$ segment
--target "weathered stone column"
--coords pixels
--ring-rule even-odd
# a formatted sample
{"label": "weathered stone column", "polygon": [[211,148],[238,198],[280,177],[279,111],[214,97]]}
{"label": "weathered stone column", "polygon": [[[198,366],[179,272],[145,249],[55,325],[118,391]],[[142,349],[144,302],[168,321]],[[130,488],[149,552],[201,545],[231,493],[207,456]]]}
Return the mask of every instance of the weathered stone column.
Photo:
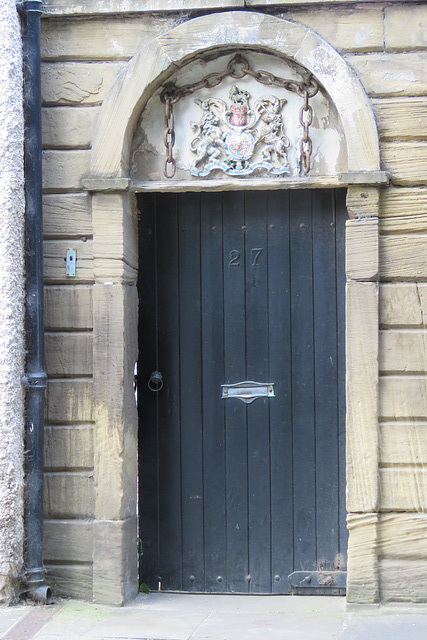
{"label": "weathered stone column", "polygon": [[347,602],[374,603],[379,601],[379,585],[377,547],[379,496],[378,391],[379,274],[379,224],[378,220],[379,202],[379,189],[374,187],[350,187],[347,194],[347,207],[350,218],[346,226],[346,348],[347,368],[346,379],[347,401],[347,518],[349,533]]}
{"label": "weathered stone column", "polygon": [[92,205],[94,240],[94,262],[95,284],[93,290],[93,301],[95,431],[94,444],[95,512],[93,548],[93,601],[121,606],[137,594],[137,441],[138,419],[133,388],[134,365],[137,358],[137,324],[138,302],[136,283],[138,265],[137,214],[134,195],[125,192],[97,192],[92,194]]}
{"label": "weathered stone column", "polygon": [[0,15],[0,136],[0,201],[1,223],[0,246],[0,471],[0,603],[9,603],[13,601],[22,564],[23,546],[23,391],[21,380],[24,370],[24,282],[23,249],[24,220],[23,123],[22,86],[22,56],[20,23],[16,8],[15,0],[3,0]]}

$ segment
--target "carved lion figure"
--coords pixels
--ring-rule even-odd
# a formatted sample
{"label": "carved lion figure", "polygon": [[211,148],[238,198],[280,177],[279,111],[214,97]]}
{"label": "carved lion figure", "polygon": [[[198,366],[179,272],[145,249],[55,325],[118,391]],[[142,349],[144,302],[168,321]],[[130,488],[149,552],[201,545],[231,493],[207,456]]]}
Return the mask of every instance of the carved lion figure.
{"label": "carved lion figure", "polygon": [[220,128],[220,121],[218,117],[211,112],[207,112],[203,117],[200,125],[195,125],[195,130],[199,129],[197,137],[193,139],[190,145],[191,150],[196,153],[195,166],[206,160],[208,161],[219,158],[226,147],[224,140],[225,136],[224,132]]}

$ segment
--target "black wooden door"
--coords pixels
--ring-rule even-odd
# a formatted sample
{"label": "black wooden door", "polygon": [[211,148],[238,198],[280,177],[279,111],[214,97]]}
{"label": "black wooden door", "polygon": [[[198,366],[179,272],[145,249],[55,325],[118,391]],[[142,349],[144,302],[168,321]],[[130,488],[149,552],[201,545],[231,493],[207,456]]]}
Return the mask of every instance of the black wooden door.
{"label": "black wooden door", "polygon": [[[141,580],[154,589],[207,592],[286,593],[290,591],[288,577],[294,570],[344,569],[346,548],[344,443],[345,431],[344,381],[344,194],[340,191],[284,191],[165,194],[140,196],[140,351],[138,395],[140,418],[140,513],[142,548]],[[222,398],[222,385],[244,381],[274,384],[275,397],[262,397],[249,404],[233,397]],[[162,373],[163,387],[153,379],[151,391],[147,385],[153,371]]]}

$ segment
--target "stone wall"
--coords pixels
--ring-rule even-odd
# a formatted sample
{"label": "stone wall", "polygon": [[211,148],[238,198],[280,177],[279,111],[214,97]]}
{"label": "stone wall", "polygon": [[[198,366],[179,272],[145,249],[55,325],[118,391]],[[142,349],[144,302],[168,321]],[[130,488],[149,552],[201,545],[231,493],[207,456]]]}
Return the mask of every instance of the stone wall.
{"label": "stone wall", "polygon": [[15,598],[23,560],[23,449],[24,399],[21,379],[24,372],[24,266],[23,262],[24,202],[23,139],[24,133],[22,99],[22,49],[20,33],[20,23],[14,0],[5,0],[0,13],[0,87],[0,200],[1,222],[0,249],[0,474],[0,603],[10,604]]}
{"label": "stone wall", "polygon": [[[82,179],[89,174],[91,144],[96,132],[98,111],[115,77],[141,45],[192,17],[191,9],[244,8],[241,1],[192,3],[171,2],[135,2],[131,16],[126,1],[107,4],[94,0],[84,3],[47,0],[42,30],[46,324],[46,353],[49,378],[46,438],[45,559],[49,576],[61,594],[120,603],[136,590],[135,573],[123,560],[122,536],[136,537],[132,516],[123,507],[112,509],[97,480],[102,472],[102,457],[94,461],[94,448],[109,455],[108,447],[120,457],[123,445],[93,429],[101,408],[93,397],[114,403],[114,390],[98,387],[93,391],[93,372],[101,367],[123,367],[126,389],[131,384],[130,367],[135,346],[122,343],[127,295],[134,295],[138,256],[128,238],[133,238],[134,212],[119,215],[121,194],[92,196],[84,191]],[[378,499],[375,508],[361,506],[349,496],[350,557],[355,574],[351,600],[399,599],[427,601],[427,450],[424,443],[427,430],[426,342],[427,268],[427,78],[426,5],[416,2],[329,3],[285,2],[253,1],[244,5],[303,23],[316,31],[338,51],[359,76],[373,105],[380,135],[382,167],[391,173],[391,185],[381,191],[379,202],[379,256],[373,247],[374,270],[365,255],[355,257],[367,288],[378,287],[374,280],[380,279],[379,388],[372,394],[379,420],[371,435],[379,442]],[[117,585],[103,587],[99,562],[108,562],[107,533],[118,563]],[[115,358],[93,362],[93,340],[107,341]],[[77,250],[77,277],[66,277],[64,259],[68,246]],[[356,310],[352,330],[359,335],[358,324],[367,323],[363,292]],[[111,488],[122,493],[134,481],[118,471]],[[378,197],[365,188],[366,212],[356,210],[355,219],[372,215],[370,198]],[[106,292],[111,279],[115,282],[120,300],[114,308]],[[107,313],[113,313],[112,330],[102,323]],[[119,255],[124,242],[129,259],[123,263]],[[359,367],[366,366],[362,340]],[[108,217],[97,219],[97,211],[111,210]],[[111,528],[100,533],[101,520]],[[93,558],[98,558],[94,583]],[[94,243],[94,225],[100,230]],[[376,587],[369,589],[375,573]]]}

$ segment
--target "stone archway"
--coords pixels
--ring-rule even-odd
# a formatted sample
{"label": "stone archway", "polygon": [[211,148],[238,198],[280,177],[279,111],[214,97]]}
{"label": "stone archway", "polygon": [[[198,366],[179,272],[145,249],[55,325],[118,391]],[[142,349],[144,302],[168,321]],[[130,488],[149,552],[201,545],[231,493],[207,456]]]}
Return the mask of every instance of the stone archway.
{"label": "stone archway", "polygon": [[379,171],[379,149],[376,125],[371,107],[360,81],[341,56],[315,32],[301,24],[258,13],[237,11],[221,14],[221,22],[213,14],[193,19],[161,35],[140,49],[116,80],[103,104],[92,148],[91,177],[128,177],[130,143],[137,118],[154,90],[160,86],[169,75],[202,52],[234,48],[255,48],[291,59],[309,70],[325,88],[340,115],[348,147],[349,171]]}
{"label": "stone archway", "polygon": [[[95,274],[94,301],[94,381],[96,412],[95,458],[96,512],[94,551],[94,598],[105,601],[106,583],[116,583],[117,602],[123,601],[136,591],[136,575],[133,563],[135,551],[136,453],[137,420],[132,388],[133,366],[137,352],[137,280],[136,215],[129,174],[130,145],[137,119],[153,92],[176,70],[203,52],[250,48],[291,59],[310,70],[327,91],[339,114],[347,145],[348,173],[329,177],[331,186],[349,186],[347,202],[350,218],[347,227],[347,471],[350,540],[349,551],[348,600],[370,602],[378,600],[377,558],[375,550],[378,501],[378,438],[377,429],[378,322],[378,185],[387,181],[380,169],[379,146],[375,122],[370,104],[358,78],[338,53],[314,32],[301,24],[258,13],[237,11],[205,16],[191,20],[159,36],[143,46],[115,80],[102,106],[92,148],[91,171],[84,184],[92,193]],[[106,536],[113,540],[106,567],[105,544]],[[316,177],[306,179],[306,187],[317,187]],[[362,552],[358,540],[363,540]]]}

